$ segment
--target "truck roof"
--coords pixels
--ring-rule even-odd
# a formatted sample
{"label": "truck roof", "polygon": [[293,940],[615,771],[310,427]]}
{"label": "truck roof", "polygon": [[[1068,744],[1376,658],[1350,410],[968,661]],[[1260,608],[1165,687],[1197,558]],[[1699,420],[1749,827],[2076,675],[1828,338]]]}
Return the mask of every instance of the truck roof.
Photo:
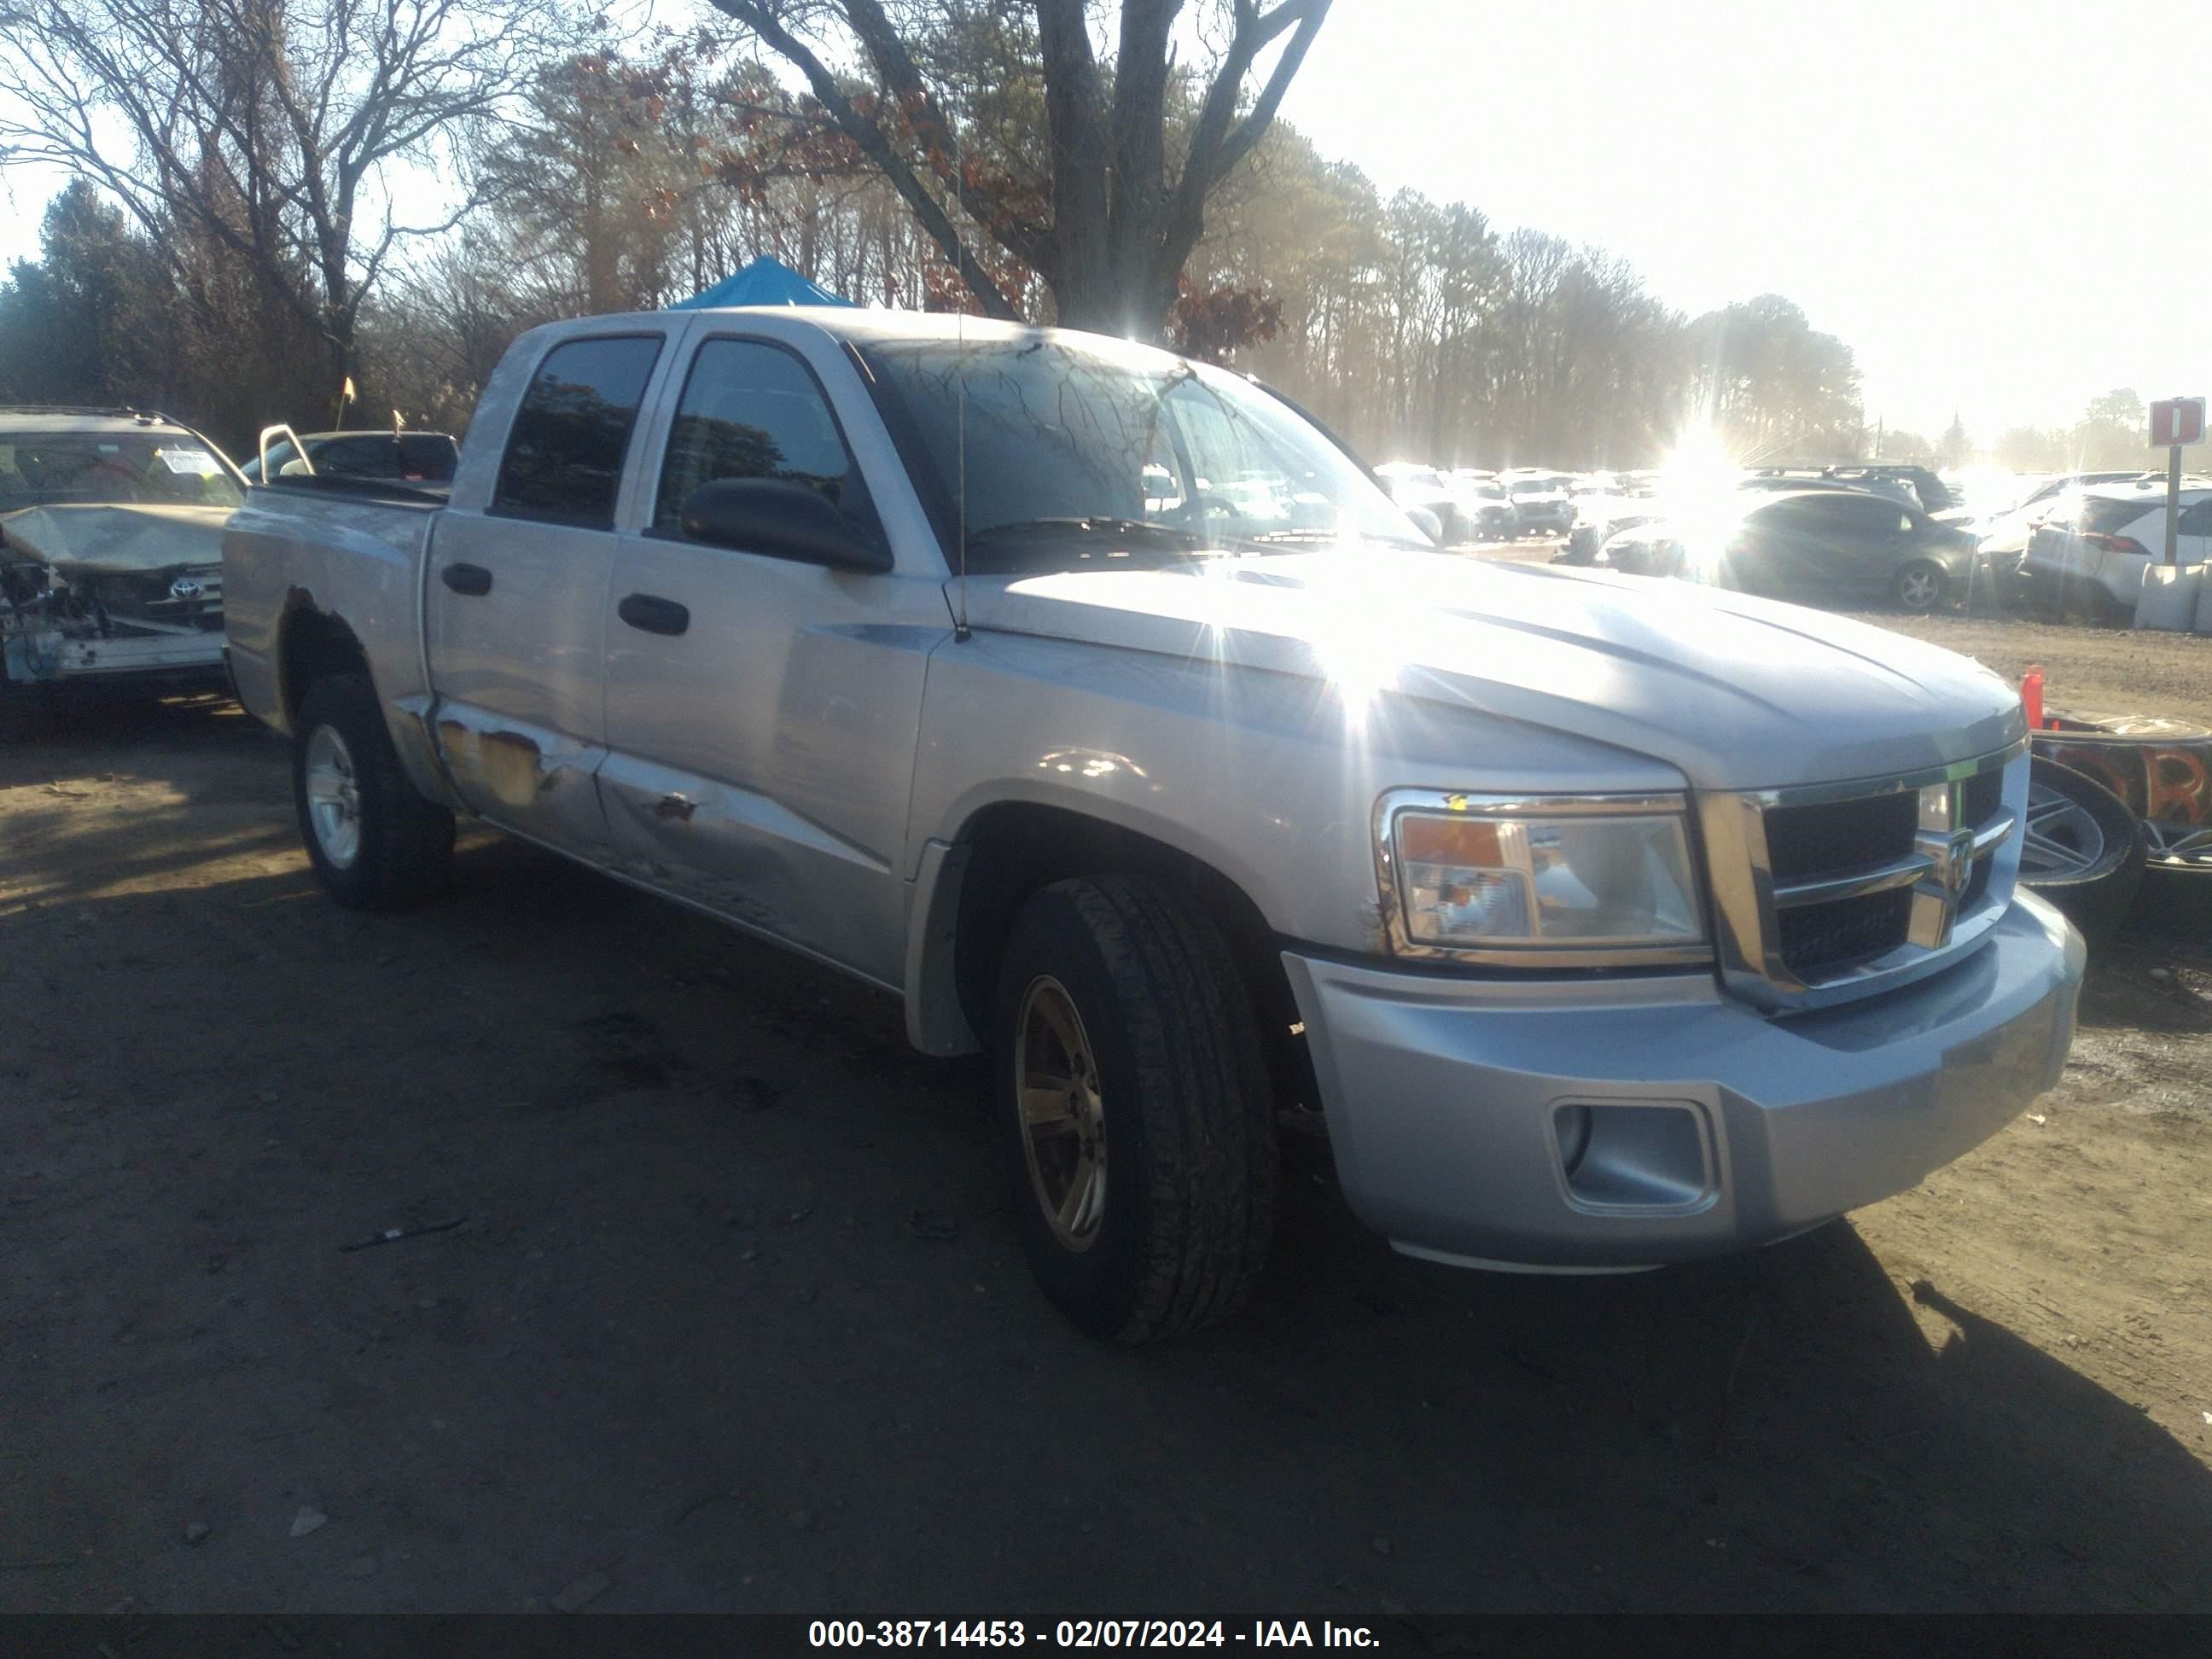
{"label": "truck roof", "polygon": [[1184,360],[1163,348],[1081,331],[953,313],[854,307],[766,306],[759,307],[687,308],[680,313],[651,312],[608,314],[563,320],[544,326],[562,335],[623,326],[665,326],[693,317],[803,322],[833,337],[861,343],[945,340],[975,343],[1064,338],[1093,349],[1121,350],[1173,363]]}
{"label": "truck roof", "polygon": [[185,428],[155,411],[119,407],[104,408],[64,405],[21,404],[0,406],[0,434],[16,433],[100,433],[159,431],[185,434]]}

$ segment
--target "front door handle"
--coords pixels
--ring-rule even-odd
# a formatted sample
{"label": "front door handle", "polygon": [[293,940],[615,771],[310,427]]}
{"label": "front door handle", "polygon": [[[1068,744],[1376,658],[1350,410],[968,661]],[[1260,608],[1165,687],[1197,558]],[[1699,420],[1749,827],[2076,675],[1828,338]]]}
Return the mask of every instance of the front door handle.
{"label": "front door handle", "polygon": [[442,566],[440,573],[442,582],[455,593],[466,596],[480,596],[489,593],[493,585],[492,572],[480,566],[462,562]]}
{"label": "front door handle", "polygon": [[623,622],[643,631],[666,635],[680,635],[687,630],[690,619],[688,608],[675,601],[648,594],[631,593],[618,602],[617,615]]}

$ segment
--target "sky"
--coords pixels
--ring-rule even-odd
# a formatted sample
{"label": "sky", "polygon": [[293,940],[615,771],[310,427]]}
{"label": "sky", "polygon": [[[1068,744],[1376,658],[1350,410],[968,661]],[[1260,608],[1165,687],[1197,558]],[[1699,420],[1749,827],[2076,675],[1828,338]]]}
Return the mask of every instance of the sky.
{"label": "sky", "polygon": [[[2212,15],[2199,0],[2106,0],[2097,7],[1995,0],[1859,0],[1819,9],[1787,0],[1584,0],[1556,8],[1489,0],[1340,0],[1282,109],[1326,154],[1358,163],[1386,191],[1406,185],[1480,208],[1501,230],[1522,224],[1603,246],[1641,269],[1656,295],[1690,313],[1771,290],[1785,295],[1858,354],[1869,420],[1935,436],[1957,412],[1978,442],[2016,423],[2066,424],[2102,391],[2130,385],[2146,398],[2212,392],[2212,214],[2191,184],[2208,176],[2205,112],[2212,100]],[[36,252],[38,216],[58,180],[18,167],[0,177],[0,261]]]}
{"label": "sky", "polygon": [[1356,161],[1380,185],[1476,205],[1500,228],[1525,225],[1604,246],[1638,266],[1659,296],[1692,313],[1770,290],[1785,295],[1858,355],[1869,419],[1936,436],[1957,412],[1979,443],[2008,425],[2069,423],[2099,392],[2130,385],[2146,398],[2212,393],[2212,217],[2202,190],[2212,86],[2212,12],[2198,0],[1997,3],[1996,0],[1854,0],[1819,9],[1790,0],[1585,0],[1554,8],[1474,0],[1339,0],[1282,111],[1328,154]]}

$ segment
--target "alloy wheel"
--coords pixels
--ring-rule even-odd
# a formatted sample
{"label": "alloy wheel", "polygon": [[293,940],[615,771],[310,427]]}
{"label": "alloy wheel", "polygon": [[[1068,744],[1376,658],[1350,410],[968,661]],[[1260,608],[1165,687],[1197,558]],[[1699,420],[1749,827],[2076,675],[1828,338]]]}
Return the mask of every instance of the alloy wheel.
{"label": "alloy wheel", "polygon": [[1079,1015],[1063,985],[1048,975],[1031,981],[1022,1000],[1015,1056],[1023,1134],[1033,1191],[1061,1246],[1079,1254],[1095,1243],[1103,1218],[1107,1189],[1107,1148],[1096,1055]]}
{"label": "alloy wheel", "polygon": [[304,769],[309,820],[319,847],[326,860],[337,869],[349,868],[360,854],[362,837],[361,809],[353,759],[344,739],[333,726],[319,726],[309,738]]}

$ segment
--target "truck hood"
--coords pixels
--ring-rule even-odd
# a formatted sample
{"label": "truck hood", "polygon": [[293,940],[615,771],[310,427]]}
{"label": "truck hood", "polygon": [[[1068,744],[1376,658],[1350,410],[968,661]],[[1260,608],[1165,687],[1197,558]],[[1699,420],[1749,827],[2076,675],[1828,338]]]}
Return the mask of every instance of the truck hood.
{"label": "truck hood", "polygon": [[1655,582],[1562,567],[1528,566],[1376,550],[1217,561],[1199,565],[969,579],[967,608],[972,627],[1219,662],[1226,668],[1290,673],[1327,682],[1369,720],[1387,720],[1389,699],[1407,696],[1599,741],[1668,763],[1695,787],[1743,789],[1839,781],[1937,766],[1990,753],[2025,734],[2024,718],[2014,690],[1968,658],[1828,613],[1675,582]]}
{"label": "truck hood", "polygon": [[51,565],[65,575],[148,573],[221,564],[222,532],[234,508],[182,504],[119,504],[63,503],[29,507],[0,517],[0,560]]}

